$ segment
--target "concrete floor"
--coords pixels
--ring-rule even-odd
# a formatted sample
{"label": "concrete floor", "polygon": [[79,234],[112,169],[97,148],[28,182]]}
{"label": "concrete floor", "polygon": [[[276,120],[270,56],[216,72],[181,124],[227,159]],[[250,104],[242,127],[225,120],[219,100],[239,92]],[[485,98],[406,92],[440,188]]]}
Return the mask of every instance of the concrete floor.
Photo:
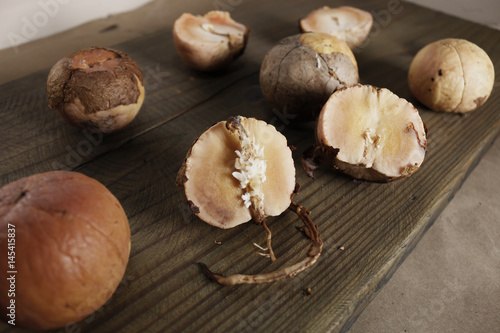
{"label": "concrete floor", "polygon": [[[434,224],[386,285],[364,311],[350,329],[348,333],[411,332],[440,333],[447,332],[460,333],[464,332],[487,333],[500,332],[500,139],[493,145]],[[500,30],[500,0],[447,0],[443,1],[427,0],[412,0],[411,2],[495,28]],[[499,78],[496,78],[496,89],[500,89]]]}
{"label": "concrete floor", "polygon": [[407,0],[410,2],[430,8],[454,16],[481,24],[489,26],[493,28],[500,29],[500,2],[497,0],[442,0],[438,1],[434,0]]}
{"label": "concrete floor", "polygon": [[497,140],[467,179],[456,195],[394,275],[359,317],[348,333],[403,332],[441,333],[446,332],[460,333],[464,332],[485,333],[500,332],[500,188],[500,140]]}

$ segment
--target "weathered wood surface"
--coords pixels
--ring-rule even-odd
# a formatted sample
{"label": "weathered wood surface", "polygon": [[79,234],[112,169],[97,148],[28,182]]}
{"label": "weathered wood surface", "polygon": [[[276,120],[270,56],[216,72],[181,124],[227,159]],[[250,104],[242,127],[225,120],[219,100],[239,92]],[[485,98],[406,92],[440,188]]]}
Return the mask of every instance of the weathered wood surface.
{"label": "weathered wood surface", "polygon": [[[59,331],[88,332],[240,332],[292,332],[345,331],[367,303],[385,283],[445,206],[499,132],[500,119],[498,83],[488,102],[474,113],[464,116],[430,112],[412,98],[407,87],[406,75],[411,58],[423,45],[440,38],[459,37],[475,42],[490,55],[498,72],[500,65],[500,32],[405,3],[400,3],[401,12],[390,14],[387,1],[357,1],[348,3],[380,14],[367,46],[356,53],[362,82],[386,88],[416,104],[429,130],[428,153],[421,169],[409,179],[389,184],[358,183],[338,173],[322,168],[316,172],[314,180],[307,177],[300,167],[300,153],[313,142],[312,126],[293,127],[271,110],[262,99],[258,79],[260,64],[267,50],[280,39],[297,32],[297,19],[325,3],[314,1],[243,1],[232,9],[233,17],[251,27],[250,41],[244,56],[221,73],[203,74],[189,70],[174,52],[170,29],[116,46],[136,60],[146,75],[147,94],[144,106],[136,120],[122,131],[103,137],[89,135],[64,123],[58,115],[47,108],[45,85],[48,69],[2,86],[0,90],[0,185],[34,173],[60,169],[75,170],[97,179],[109,188],[123,204],[129,218],[132,232],[132,253],[123,282],[109,302],[89,318]],[[294,154],[301,191],[295,200],[313,210],[311,216],[320,229],[325,245],[323,254],[316,265],[293,279],[265,285],[222,287],[207,280],[195,263],[202,261],[216,271],[224,273],[260,273],[286,266],[302,258],[310,244],[294,227],[302,224],[291,211],[269,221],[278,262],[273,264],[254,253],[252,242],[264,243],[265,235],[261,228],[248,224],[229,230],[220,230],[203,223],[190,213],[184,203],[184,195],[175,188],[175,176],[192,141],[213,123],[238,114],[262,119],[274,124],[297,149]],[[0,332],[17,331],[2,323]],[[305,293],[305,288],[311,288],[312,296]]]}

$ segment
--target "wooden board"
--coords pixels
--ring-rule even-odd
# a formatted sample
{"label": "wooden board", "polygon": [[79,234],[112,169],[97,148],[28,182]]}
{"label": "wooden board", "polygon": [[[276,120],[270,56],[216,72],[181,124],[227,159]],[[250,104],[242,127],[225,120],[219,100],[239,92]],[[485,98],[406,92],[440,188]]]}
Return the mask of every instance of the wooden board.
{"label": "wooden board", "polygon": [[[0,185],[36,173],[58,169],[75,170],[99,180],[111,190],[123,204],[129,218],[132,232],[132,253],[122,284],[106,305],[85,320],[56,331],[91,332],[298,332],[345,331],[390,277],[449,201],[499,132],[500,119],[498,83],[487,103],[474,113],[464,116],[431,112],[416,102],[409,92],[406,79],[408,66],[415,53],[426,44],[439,38],[458,37],[473,41],[489,53],[498,72],[500,65],[500,32],[406,3],[389,8],[390,1],[348,1],[352,5],[371,11],[376,23],[367,46],[356,53],[362,82],[386,88],[416,104],[429,130],[428,153],[421,170],[409,179],[389,184],[358,183],[338,173],[323,168],[318,171],[314,180],[307,178],[300,166],[300,153],[313,143],[313,126],[293,126],[272,111],[263,100],[258,81],[260,64],[265,54],[280,38],[297,33],[297,20],[311,10],[323,5],[322,1],[215,1],[214,6],[231,3],[233,17],[251,27],[250,41],[244,56],[221,73],[205,74],[190,70],[181,62],[172,45],[171,28],[116,46],[136,60],[145,73],[147,94],[144,106],[136,120],[124,130],[104,137],[85,133],[64,123],[57,114],[47,108],[45,83],[49,68],[0,87]],[[297,149],[294,154],[301,191],[295,200],[313,210],[311,216],[320,229],[325,245],[323,254],[316,265],[293,279],[265,285],[222,287],[207,280],[195,263],[202,261],[216,271],[224,273],[259,273],[290,265],[303,257],[310,243],[294,227],[302,224],[291,211],[269,221],[278,262],[273,264],[254,253],[252,242],[264,243],[265,235],[261,228],[249,223],[230,230],[220,230],[205,224],[188,212],[183,194],[175,188],[175,176],[191,143],[211,124],[237,114],[259,118],[275,125]],[[16,331],[11,326],[1,323],[0,332]],[[305,293],[305,288],[311,288],[312,296]]]}

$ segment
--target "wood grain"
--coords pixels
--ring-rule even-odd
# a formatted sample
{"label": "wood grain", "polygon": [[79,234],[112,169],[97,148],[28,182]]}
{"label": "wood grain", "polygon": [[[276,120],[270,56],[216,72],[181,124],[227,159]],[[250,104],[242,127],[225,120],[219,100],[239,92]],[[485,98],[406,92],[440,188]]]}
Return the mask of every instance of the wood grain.
{"label": "wood grain", "polygon": [[[297,33],[297,20],[313,9],[324,4],[320,1],[243,1],[231,11],[234,18],[250,26],[250,41],[245,54],[227,69],[213,74],[198,73],[186,68],[174,51],[170,29],[115,46],[135,59],[146,76],[146,99],[142,110],[132,124],[118,133],[104,136],[91,136],[64,123],[56,113],[47,108],[45,82],[49,69],[3,85],[0,90],[0,185],[34,173],[60,169],[75,170],[97,179],[109,188],[122,203],[129,218],[132,232],[132,250],[129,264],[121,286],[106,305],[84,321],[66,327],[68,331],[95,332],[299,332],[345,331],[390,277],[449,201],[499,132],[500,118],[498,84],[485,106],[466,116],[430,112],[409,94],[406,80],[408,66],[416,52],[427,43],[441,38],[460,37],[476,43],[490,55],[497,71],[500,67],[500,32],[406,3],[400,3],[402,11],[378,22],[380,29],[372,31],[368,45],[356,53],[362,82],[387,88],[416,105],[429,129],[428,152],[421,170],[408,179],[388,184],[361,183],[322,167],[311,180],[300,168],[300,155],[313,141],[313,124],[293,126],[269,109],[260,92],[258,74],[264,54],[281,38]],[[211,124],[237,114],[264,120],[275,125],[297,149],[294,154],[301,191],[296,200],[310,209],[324,241],[324,252],[315,266],[292,279],[265,285],[222,287],[207,280],[195,263],[202,261],[215,271],[226,274],[267,272],[294,263],[303,257],[310,242],[293,227],[302,224],[291,211],[269,220],[277,262],[273,264],[254,254],[252,242],[265,243],[265,234],[261,228],[249,223],[229,230],[220,230],[203,223],[188,211],[183,194],[175,188],[175,176],[192,142]],[[388,1],[349,1],[353,5],[380,14],[387,10]],[[19,331],[1,323],[0,332]],[[312,296],[305,293],[305,288],[311,288]]]}

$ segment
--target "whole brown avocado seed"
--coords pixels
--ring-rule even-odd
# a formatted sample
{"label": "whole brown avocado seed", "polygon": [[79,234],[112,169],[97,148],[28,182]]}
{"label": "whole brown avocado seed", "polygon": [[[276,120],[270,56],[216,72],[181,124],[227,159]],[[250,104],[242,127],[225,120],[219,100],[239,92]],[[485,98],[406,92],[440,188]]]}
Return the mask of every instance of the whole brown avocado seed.
{"label": "whole brown avocado seed", "polygon": [[[60,328],[82,320],[100,308],[110,299],[122,280],[129,260],[131,241],[129,221],[123,208],[117,198],[102,184],[96,180],[77,172],[54,171],[31,175],[10,183],[0,188],[0,254],[4,259],[0,261],[0,268],[3,273],[14,271],[15,294],[14,298],[7,298],[12,282],[5,278],[0,279],[0,300],[2,319],[8,321],[9,307],[15,299],[15,326],[35,330],[50,330]],[[14,253],[15,258],[6,260]]]}
{"label": "whole brown avocado seed", "polygon": [[275,45],[266,55],[262,63],[259,77],[261,90],[270,107],[283,115],[287,121],[297,122],[314,120],[318,115],[322,107],[331,94],[336,90],[359,82],[357,62],[351,50],[346,43],[331,35],[317,32],[310,32],[285,38]]}
{"label": "whole brown avocado seed", "polygon": [[47,80],[47,93],[50,108],[57,110],[64,120],[73,125],[91,131],[107,133],[121,129],[133,120],[142,106],[145,97],[144,78],[137,64],[128,56],[122,52],[105,48],[93,47],[75,52],[68,56],[61,59],[52,67]]}
{"label": "whole brown avocado seed", "polygon": [[409,88],[413,95],[423,104],[433,110],[439,111],[463,113],[473,111],[482,105],[489,97],[493,88],[495,79],[495,73],[493,64],[487,53],[478,46],[464,39],[449,38],[436,41],[425,46],[414,57],[409,68],[408,79]]}

